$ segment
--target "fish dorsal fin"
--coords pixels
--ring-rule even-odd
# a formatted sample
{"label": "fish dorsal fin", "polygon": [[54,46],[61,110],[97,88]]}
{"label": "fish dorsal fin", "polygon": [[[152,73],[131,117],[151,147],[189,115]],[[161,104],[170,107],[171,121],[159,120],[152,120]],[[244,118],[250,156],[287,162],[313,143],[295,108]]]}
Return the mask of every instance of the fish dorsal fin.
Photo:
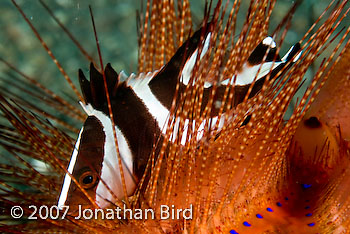
{"label": "fish dorsal fin", "polygon": [[[96,69],[92,63],[90,65],[90,81],[87,80],[82,70],[79,68],[79,77],[80,87],[81,87],[85,102],[90,104],[96,109],[101,110],[107,103],[106,94],[104,84],[103,75]],[[110,96],[113,96],[113,91],[115,86],[119,84],[118,73],[111,67],[110,63],[108,63],[105,68],[105,73],[108,90]]]}
{"label": "fish dorsal fin", "polygon": [[78,72],[79,81],[82,93],[83,93],[84,101],[87,103],[93,103],[92,95],[91,90],[90,83],[86,78],[82,70],[80,68]]}

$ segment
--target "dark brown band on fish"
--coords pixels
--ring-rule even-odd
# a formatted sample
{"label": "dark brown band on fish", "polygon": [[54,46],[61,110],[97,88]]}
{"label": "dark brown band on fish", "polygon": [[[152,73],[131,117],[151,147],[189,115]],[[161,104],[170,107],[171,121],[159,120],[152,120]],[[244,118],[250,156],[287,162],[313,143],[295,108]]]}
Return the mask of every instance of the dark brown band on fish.
{"label": "dark brown band on fish", "polygon": [[[157,140],[160,135],[160,130],[155,120],[143,102],[135,93],[132,88],[126,85],[126,83],[122,83],[117,89],[115,98],[112,102],[112,109],[115,114],[113,119],[127,140],[134,157],[133,159],[134,163],[134,171],[137,177],[141,178],[144,168],[147,163],[148,159]],[[108,111],[106,107],[105,109],[101,110],[106,113]]]}
{"label": "dark brown band on fish", "polygon": [[[276,56],[277,48],[275,47],[271,47],[271,45],[264,44],[264,42],[261,42],[254,50],[250,55],[247,61],[249,65],[257,65],[265,62],[276,61],[281,61],[281,60],[278,54]],[[263,60],[265,56],[266,56],[265,60]]]}
{"label": "dark brown band on fish", "polygon": [[[202,34],[206,37],[209,32],[207,32],[202,28],[197,31],[177,50],[175,54],[170,60],[148,84],[152,92],[161,103],[169,110],[171,106],[176,90],[176,86],[180,80],[181,73],[187,61],[192,55],[201,43],[200,39]],[[184,84],[179,84],[181,85],[180,90],[184,90]]]}
{"label": "dark brown band on fish", "polygon": [[[96,188],[99,180],[98,178],[101,176],[102,166],[104,158],[104,153],[105,135],[102,124],[96,117],[92,116],[88,116],[84,124],[80,137],[78,140],[79,149],[73,149],[78,150],[78,154],[73,169],[72,174],[75,178],[91,197],[95,197]],[[77,188],[76,184],[72,183],[70,186],[69,190],[63,192],[68,193],[67,201],[64,201],[66,205],[78,205],[84,203],[88,203],[87,199]]]}
{"label": "dark brown band on fish", "polygon": [[100,173],[101,171],[104,154],[105,133],[104,133],[102,124],[96,117],[92,116],[88,116],[84,124],[84,128],[82,134],[81,133],[80,145],[77,160],[73,171],[73,175],[79,177],[83,170],[91,170],[92,167],[96,172]]}

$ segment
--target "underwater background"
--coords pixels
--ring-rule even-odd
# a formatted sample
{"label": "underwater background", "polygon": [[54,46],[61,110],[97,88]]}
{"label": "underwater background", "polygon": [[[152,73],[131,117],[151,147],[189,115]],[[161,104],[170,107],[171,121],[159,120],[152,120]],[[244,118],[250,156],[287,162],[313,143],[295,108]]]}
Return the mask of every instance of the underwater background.
{"label": "underwater background", "polygon": [[[85,50],[95,58],[97,58],[97,52],[88,7],[91,3],[99,36],[103,59],[105,63],[110,62],[117,72],[124,70],[129,74],[137,71],[137,59],[138,49],[136,17],[141,8],[141,1],[137,0],[102,0],[98,1],[84,0],[46,0],[45,3],[51,8],[55,15],[73,34]],[[33,77],[54,91],[66,95],[74,97],[73,92],[63,78],[59,71],[22,17],[10,1],[0,1],[0,56],[14,65],[23,72]],[[38,1],[28,1],[20,0],[18,3],[34,25],[75,84],[78,85],[77,75],[79,67],[88,72],[89,64],[69,38],[47,12]],[[329,1],[322,1],[312,0],[303,2],[294,15],[291,26],[281,50],[282,54],[300,39],[329,3]],[[278,1],[272,14],[271,29],[278,24],[294,1]],[[203,16],[205,1],[190,1],[193,14],[194,30],[198,28]],[[249,1],[243,1],[237,20],[239,27],[243,24]],[[6,66],[0,64],[1,77],[6,77],[9,70]],[[213,0],[213,6],[217,2]],[[0,79],[0,83],[5,81]]]}

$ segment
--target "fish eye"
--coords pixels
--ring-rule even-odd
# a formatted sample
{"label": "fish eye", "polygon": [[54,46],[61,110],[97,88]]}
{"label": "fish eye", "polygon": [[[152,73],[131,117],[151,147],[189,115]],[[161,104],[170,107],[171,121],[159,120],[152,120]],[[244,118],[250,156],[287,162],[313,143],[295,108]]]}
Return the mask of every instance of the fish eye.
{"label": "fish eye", "polygon": [[91,171],[85,171],[84,173],[80,175],[79,179],[79,183],[81,184],[84,189],[88,189],[92,188],[95,184],[97,179],[95,174]]}

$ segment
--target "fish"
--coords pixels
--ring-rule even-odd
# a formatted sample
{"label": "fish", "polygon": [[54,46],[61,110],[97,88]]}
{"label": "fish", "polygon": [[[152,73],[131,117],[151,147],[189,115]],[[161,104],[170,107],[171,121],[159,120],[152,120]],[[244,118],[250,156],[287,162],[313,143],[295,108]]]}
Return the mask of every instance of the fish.
{"label": "fish", "polygon": [[[195,64],[197,59],[201,60],[207,51],[210,45],[211,32],[201,28],[194,33],[177,51],[170,61],[159,70],[145,74],[131,75],[124,81],[120,81],[126,75],[122,72],[118,75],[109,63],[105,68],[108,91],[110,95],[119,152],[121,158],[126,187],[126,195],[131,196],[143,174],[154,147],[158,147],[157,153],[161,144],[157,144],[157,140],[164,138],[169,119],[172,102],[176,94],[176,85],[180,86],[178,96],[182,95],[189,84]],[[80,131],[69,163],[68,170],[95,201],[100,208],[105,208],[112,205],[117,199],[123,199],[124,195],[117,154],[117,149],[113,134],[113,125],[110,118],[102,74],[91,63],[90,68],[90,81],[87,80],[83,72],[79,69],[79,79],[85,102],[80,104],[88,116]],[[237,74],[236,79],[232,78],[223,80],[217,87],[216,100],[221,100],[227,86],[233,86],[236,95],[233,106],[237,106],[244,98],[252,85],[252,91],[249,97],[253,97],[262,87],[266,78],[270,73],[271,79],[288,64],[297,61],[301,54],[299,43],[295,44],[282,58],[276,53],[277,47],[272,37],[267,37],[258,44],[244,64],[241,71]],[[58,202],[59,207],[70,204],[82,204],[89,202],[71,181],[70,175],[66,173]],[[206,106],[213,87],[213,83],[205,82],[204,86],[202,106]],[[180,144],[185,145],[190,139],[187,134],[191,120],[186,119]],[[214,113],[208,121],[213,128],[218,120],[219,105],[212,113]],[[201,141],[206,121],[202,121],[197,133],[196,139]],[[180,118],[177,118],[171,141],[176,141]],[[218,131],[222,128],[225,119],[221,117]],[[204,32],[206,38],[201,43],[200,38]],[[199,46],[203,47],[200,56],[198,56]],[[192,125],[196,124],[192,120]]]}

